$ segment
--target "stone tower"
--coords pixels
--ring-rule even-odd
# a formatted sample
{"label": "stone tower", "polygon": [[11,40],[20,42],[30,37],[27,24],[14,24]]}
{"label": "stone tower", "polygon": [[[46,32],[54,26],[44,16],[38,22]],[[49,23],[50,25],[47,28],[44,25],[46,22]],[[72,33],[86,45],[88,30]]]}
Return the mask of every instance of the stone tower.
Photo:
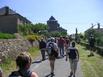
{"label": "stone tower", "polygon": [[57,20],[52,16],[51,16],[47,22],[47,24],[49,28],[48,30],[49,32],[58,30],[59,26],[60,26]]}

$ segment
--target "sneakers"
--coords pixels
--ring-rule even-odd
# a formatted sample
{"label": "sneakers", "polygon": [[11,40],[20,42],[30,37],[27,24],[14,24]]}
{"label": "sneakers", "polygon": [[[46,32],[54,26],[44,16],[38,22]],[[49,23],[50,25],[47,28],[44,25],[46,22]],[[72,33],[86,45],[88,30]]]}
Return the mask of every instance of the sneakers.
{"label": "sneakers", "polygon": [[55,76],[54,72],[51,72],[51,76]]}
{"label": "sneakers", "polygon": [[75,77],[75,75],[72,76]]}
{"label": "sneakers", "polygon": [[72,77],[73,73],[71,71],[70,74],[68,77]]}
{"label": "sneakers", "polygon": [[[72,77],[72,76],[68,76],[68,77]],[[75,77],[75,76],[74,74],[73,77]]]}

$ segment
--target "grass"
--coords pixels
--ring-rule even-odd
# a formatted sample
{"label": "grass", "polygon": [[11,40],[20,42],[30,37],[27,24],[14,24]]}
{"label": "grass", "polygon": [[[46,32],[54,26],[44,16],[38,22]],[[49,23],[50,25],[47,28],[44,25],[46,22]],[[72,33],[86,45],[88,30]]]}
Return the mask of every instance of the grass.
{"label": "grass", "polygon": [[0,31],[0,39],[10,39],[15,38],[15,35],[13,34],[5,33],[1,33]]}
{"label": "grass", "polygon": [[[14,70],[16,70],[16,64],[14,60],[9,58],[7,58],[4,63],[0,64],[1,69],[2,67],[3,73],[3,77],[8,77],[9,74]],[[31,54],[32,59],[35,59],[39,54],[39,49],[37,48],[33,48],[33,47],[29,49],[29,53]]]}
{"label": "grass", "polygon": [[32,59],[35,59],[39,54],[39,48],[37,47],[33,48],[33,47],[29,49],[29,53],[31,54]]}
{"label": "grass", "polygon": [[[11,60],[13,59],[8,58],[8,60],[7,58],[3,64],[0,64],[1,69],[2,67],[3,73],[3,77],[7,77],[9,73],[15,69],[16,68],[15,61]],[[12,68],[11,69],[11,67],[12,67]]]}
{"label": "grass", "polygon": [[80,56],[82,69],[83,71],[84,77],[103,77],[103,57],[99,56],[100,55],[95,54],[95,56],[90,57],[86,56],[89,54],[89,50],[86,50],[85,47],[78,45]]}

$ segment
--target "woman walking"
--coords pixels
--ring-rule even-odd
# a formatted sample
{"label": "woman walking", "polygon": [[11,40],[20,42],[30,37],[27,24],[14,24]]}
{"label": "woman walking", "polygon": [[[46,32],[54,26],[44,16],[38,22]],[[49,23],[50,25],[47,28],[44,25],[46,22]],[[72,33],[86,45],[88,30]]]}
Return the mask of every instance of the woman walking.
{"label": "woman walking", "polygon": [[77,68],[77,64],[79,60],[79,54],[77,48],[75,48],[75,42],[72,42],[72,46],[70,48],[69,46],[66,54],[66,62],[69,57],[70,66],[71,70],[69,77],[73,77],[71,76],[75,77],[76,70]]}

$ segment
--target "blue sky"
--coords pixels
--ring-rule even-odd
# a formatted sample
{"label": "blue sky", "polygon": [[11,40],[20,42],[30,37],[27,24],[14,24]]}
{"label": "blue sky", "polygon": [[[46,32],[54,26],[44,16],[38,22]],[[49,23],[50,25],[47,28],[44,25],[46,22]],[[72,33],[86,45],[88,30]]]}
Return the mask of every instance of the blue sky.
{"label": "blue sky", "polygon": [[34,23],[39,23],[37,22],[46,23],[46,21],[51,17],[49,16],[53,16],[59,21],[57,22],[61,25],[60,26],[68,30],[68,34],[76,33],[75,32],[75,28],[78,28],[78,32],[83,32],[90,27],[91,27],[91,23],[92,23],[96,24],[97,22],[101,23],[102,26],[103,24],[103,9],[102,11],[103,5],[103,0],[0,0],[0,8],[5,6],[9,6],[10,8],[14,10],[18,13],[22,15],[30,20]]}

